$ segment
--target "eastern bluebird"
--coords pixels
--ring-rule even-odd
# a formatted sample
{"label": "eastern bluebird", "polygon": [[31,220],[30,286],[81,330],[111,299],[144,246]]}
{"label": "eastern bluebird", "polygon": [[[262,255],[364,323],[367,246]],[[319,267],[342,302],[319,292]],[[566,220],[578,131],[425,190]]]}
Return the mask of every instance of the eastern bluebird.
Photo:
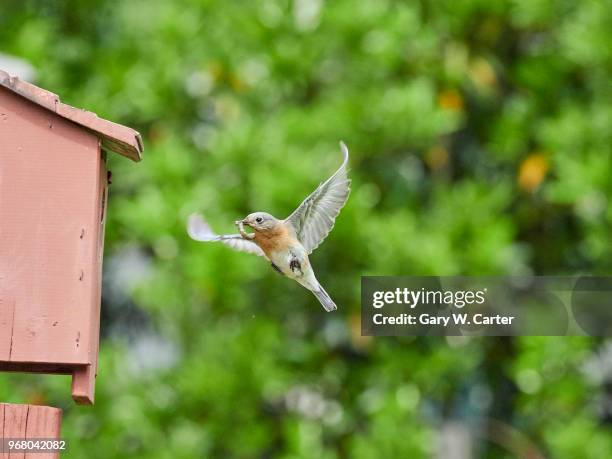
{"label": "eastern bluebird", "polygon": [[[350,181],[347,176],[348,150],[344,142],[339,142],[344,157],[342,165],[332,176],[318,186],[316,190],[306,198],[290,216],[280,221],[270,214],[263,212],[252,213],[242,220],[235,221],[240,234],[216,235],[200,215],[194,213],[189,217],[187,231],[191,238],[197,241],[219,241],[236,250],[252,253],[266,258],[275,270],[288,277],[295,280],[303,286],[313,292],[327,312],[336,310],[337,306],[319,283],[314,274],[308,256],[326,237],[334,226],[335,220],[348,198]],[[244,225],[249,226],[254,233],[246,233]]]}

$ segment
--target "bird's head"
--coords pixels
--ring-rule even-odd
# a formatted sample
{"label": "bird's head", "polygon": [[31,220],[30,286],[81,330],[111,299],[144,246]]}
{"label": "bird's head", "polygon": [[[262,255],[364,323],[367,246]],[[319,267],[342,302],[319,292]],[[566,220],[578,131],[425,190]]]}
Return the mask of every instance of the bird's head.
{"label": "bird's head", "polygon": [[279,222],[275,217],[270,214],[263,212],[256,212],[251,214],[250,214],[244,219],[242,221],[243,224],[252,228],[256,232],[263,232],[273,230]]}

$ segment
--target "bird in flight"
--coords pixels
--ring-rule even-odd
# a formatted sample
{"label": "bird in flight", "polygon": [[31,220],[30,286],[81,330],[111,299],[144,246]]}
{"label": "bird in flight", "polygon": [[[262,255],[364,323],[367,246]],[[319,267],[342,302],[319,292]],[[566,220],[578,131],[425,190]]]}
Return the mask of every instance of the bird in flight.
{"label": "bird in flight", "polygon": [[[350,190],[347,169],[349,153],[345,144],[340,141],[340,147],[343,154],[343,161],[338,170],[305,199],[291,215],[284,220],[280,220],[265,212],[257,212],[249,214],[244,219],[235,221],[239,234],[218,235],[214,233],[210,227],[199,214],[192,214],[188,220],[187,230],[190,237],[196,241],[209,242],[220,242],[236,250],[251,253],[265,258],[276,271],[296,281],[314,294],[327,312],[336,310],[337,306],[317,280],[308,257],[321,243],[333,228],[335,220],[348,198]],[[248,234],[245,230],[246,225],[254,231]]]}

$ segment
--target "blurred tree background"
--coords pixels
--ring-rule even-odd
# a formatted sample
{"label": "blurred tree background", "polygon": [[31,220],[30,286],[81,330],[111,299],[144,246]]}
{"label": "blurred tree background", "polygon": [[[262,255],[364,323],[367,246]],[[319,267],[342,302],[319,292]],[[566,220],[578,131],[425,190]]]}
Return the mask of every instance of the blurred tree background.
{"label": "blurred tree background", "polygon": [[[546,274],[611,273],[612,7],[609,1],[581,0],[325,1],[99,0],[3,0],[0,13],[0,52],[29,61],[37,73],[34,83],[59,94],[63,101],[140,130],[145,140],[145,159],[138,165],[116,156],[109,157],[113,177],[107,229],[100,370],[95,407],[76,407],[70,399],[67,376],[0,375],[0,401],[50,404],[64,408],[63,432],[71,443],[66,458],[411,458],[610,457],[612,446],[612,342],[593,338],[448,339],[440,338],[369,338],[360,336],[359,293],[360,275]],[[234,232],[233,221],[254,210],[266,210],[282,218],[340,164],[338,140],[343,139],[351,150],[352,195],[329,238],[311,257],[319,278],[340,308],[326,315],[311,294],[282,278],[259,258],[191,241],[185,233],[186,216],[200,210],[218,232]]]}

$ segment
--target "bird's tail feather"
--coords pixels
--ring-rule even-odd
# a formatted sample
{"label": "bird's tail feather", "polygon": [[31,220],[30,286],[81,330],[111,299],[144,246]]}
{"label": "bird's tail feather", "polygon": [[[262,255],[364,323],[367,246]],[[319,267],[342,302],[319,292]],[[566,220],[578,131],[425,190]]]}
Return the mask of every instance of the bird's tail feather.
{"label": "bird's tail feather", "polygon": [[335,311],[338,307],[319,283],[317,290],[312,290],[312,291],[327,312]]}

